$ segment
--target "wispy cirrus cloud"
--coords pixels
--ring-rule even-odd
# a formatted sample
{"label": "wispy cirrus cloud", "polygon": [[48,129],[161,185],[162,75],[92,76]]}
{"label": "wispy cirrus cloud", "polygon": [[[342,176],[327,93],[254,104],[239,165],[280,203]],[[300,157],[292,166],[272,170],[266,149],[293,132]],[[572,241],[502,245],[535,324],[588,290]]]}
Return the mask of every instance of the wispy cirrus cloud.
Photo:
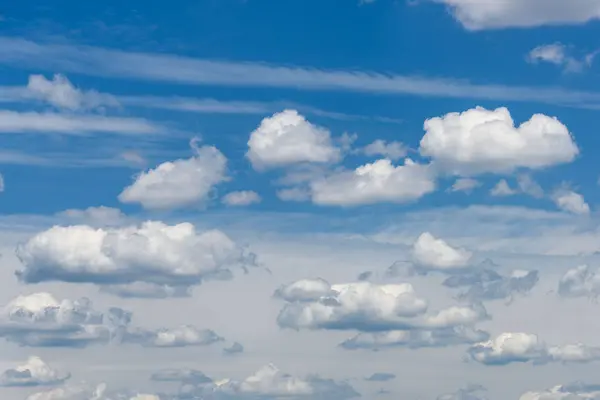
{"label": "wispy cirrus cloud", "polygon": [[87,46],[39,43],[16,37],[0,37],[0,64],[30,68],[32,67],[97,76],[168,82],[183,84],[282,88],[304,90],[365,92],[451,98],[462,98],[547,103],[573,106],[600,102],[600,93],[572,90],[556,87],[542,87],[510,86],[498,84],[478,84],[463,80],[405,75],[392,75],[369,71],[345,70],[325,70],[307,67],[271,65],[263,63],[206,60],[167,54],[138,53]]}

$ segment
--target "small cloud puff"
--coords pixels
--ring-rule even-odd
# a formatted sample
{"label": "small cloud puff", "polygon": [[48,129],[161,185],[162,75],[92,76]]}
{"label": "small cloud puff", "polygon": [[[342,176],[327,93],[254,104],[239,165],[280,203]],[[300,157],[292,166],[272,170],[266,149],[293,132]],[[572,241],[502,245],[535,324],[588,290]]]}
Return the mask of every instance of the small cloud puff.
{"label": "small cloud puff", "polygon": [[256,192],[252,191],[238,191],[234,192],[231,192],[225,195],[222,200],[223,203],[229,206],[245,206],[262,202],[261,201],[261,198]]}
{"label": "small cloud puff", "polygon": [[4,371],[0,376],[0,386],[48,386],[60,384],[70,378],[70,374],[53,369],[40,358],[33,356],[28,359],[26,363],[15,368]]}

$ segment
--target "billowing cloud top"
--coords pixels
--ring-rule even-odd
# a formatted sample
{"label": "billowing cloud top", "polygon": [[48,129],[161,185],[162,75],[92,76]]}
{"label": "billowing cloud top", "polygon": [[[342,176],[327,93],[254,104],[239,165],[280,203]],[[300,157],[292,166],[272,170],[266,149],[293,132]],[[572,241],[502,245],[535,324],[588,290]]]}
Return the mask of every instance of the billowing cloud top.
{"label": "billowing cloud top", "polygon": [[15,368],[4,371],[0,376],[0,386],[40,386],[60,384],[69,378],[70,374],[59,371],[52,368],[39,357],[31,356],[26,363]]}
{"label": "billowing cloud top", "polygon": [[459,248],[455,248],[451,246],[443,240],[435,237],[430,232],[425,232],[419,236],[413,245],[412,254],[412,259],[415,267],[427,270],[437,270],[444,271],[462,269],[469,266],[473,254],[467,250]]}

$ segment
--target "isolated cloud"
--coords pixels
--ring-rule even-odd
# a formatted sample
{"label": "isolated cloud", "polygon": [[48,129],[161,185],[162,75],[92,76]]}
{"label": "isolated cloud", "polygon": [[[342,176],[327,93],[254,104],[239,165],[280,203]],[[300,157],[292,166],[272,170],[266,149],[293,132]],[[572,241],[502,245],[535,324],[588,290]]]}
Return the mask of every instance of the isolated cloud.
{"label": "isolated cloud", "polygon": [[511,196],[517,193],[517,191],[510,187],[508,183],[505,179],[501,179],[490,191],[490,195],[497,197]]}
{"label": "isolated cloud", "polygon": [[563,297],[569,297],[573,298],[578,297],[597,297],[600,293],[600,276],[597,272],[592,270],[588,265],[582,265],[575,268],[568,270],[560,279],[558,287],[558,294]]}
{"label": "isolated cloud", "polygon": [[407,158],[403,165],[394,166],[389,159],[382,159],[372,163],[363,165],[352,171],[335,171],[322,178],[312,181],[310,185],[312,202],[319,205],[340,206],[357,206],[378,203],[404,203],[414,201],[435,190],[436,186],[435,180],[429,166],[418,164]]}
{"label": "isolated cloud", "polygon": [[535,364],[543,364],[552,362],[571,363],[586,363],[600,360],[600,348],[585,345],[580,343],[557,346],[550,346],[539,340],[537,335],[525,333],[503,333],[495,338],[488,341],[475,344],[469,349],[468,353],[472,360],[485,365],[506,365],[512,363],[522,363],[531,362]]}
{"label": "isolated cloud", "polygon": [[131,329],[126,332],[122,339],[122,343],[131,343],[140,344],[147,347],[170,348],[177,347],[200,346],[207,346],[219,342],[224,341],[224,339],[211,329],[200,329],[190,325],[182,325],[174,328],[164,328],[156,330],[135,329]]}
{"label": "isolated cloud", "polygon": [[[100,287],[100,291],[120,297],[125,298],[134,298],[157,299],[191,297],[191,287],[187,286],[175,286],[163,284],[157,284],[145,282],[133,282],[135,283],[125,284],[105,285]],[[205,277],[206,281],[209,278]]]}
{"label": "isolated cloud", "polygon": [[368,156],[381,156],[390,160],[395,161],[404,157],[405,157],[408,151],[407,147],[401,142],[393,141],[387,142],[383,140],[378,139],[361,149],[362,153]]}
{"label": "isolated cloud", "polygon": [[185,287],[201,283],[234,267],[243,267],[255,265],[255,254],[248,254],[223,233],[217,230],[198,232],[191,223],[169,225],[156,221],[147,221],[138,226],[96,229],[86,225],[66,226],[55,226],[34,236],[26,242],[18,246],[16,253],[24,267],[15,273],[22,282],[33,283],[48,281],[59,281],[75,283],[91,283],[102,286],[118,285],[144,282],[149,284]]}
{"label": "isolated cloud", "polygon": [[596,384],[592,385],[579,382],[568,384],[569,385],[558,385],[547,390],[539,391],[530,391],[523,394],[519,398],[519,400],[596,400],[600,399],[600,385]]}
{"label": "isolated cloud", "polygon": [[231,192],[225,195],[222,200],[223,203],[230,206],[245,206],[261,202],[261,197],[256,192],[252,191],[234,191],[236,192]]}
{"label": "isolated cloud", "polygon": [[244,352],[244,347],[241,343],[235,342],[229,347],[223,348],[223,354],[228,355],[232,355],[242,353]]}
{"label": "isolated cloud", "polygon": [[330,132],[326,129],[312,124],[295,110],[286,110],[282,112],[273,114],[273,116],[263,119],[258,128],[252,132],[249,139],[247,156],[254,168],[259,170],[301,163],[329,163],[338,161],[341,157],[341,150],[333,144]]}
{"label": "isolated cloud", "polygon": [[52,368],[39,357],[31,356],[26,363],[15,368],[6,370],[0,375],[0,386],[47,386],[60,384],[70,378],[70,374],[59,371]]}
{"label": "isolated cloud", "polygon": [[539,169],[570,162],[579,154],[579,150],[566,126],[556,119],[542,114],[536,114],[528,121],[516,127],[508,109],[486,110],[480,106],[461,113],[450,113],[444,116],[426,120],[424,126],[426,133],[420,143],[420,155],[432,158],[442,170],[457,174],[498,173],[509,173],[519,168]]}
{"label": "isolated cloud", "polygon": [[487,400],[487,398],[480,394],[486,390],[483,386],[479,385],[470,385],[465,388],[459,390],[453,393],[449,393],[438,396],[435,400]]}
{"label": "isolated cloud", "polygon": [[195,154],[192,158],[165,162],[154,168],[140,174],[132,185],[125,188],[119,196],[119,200],[123,203],[138,203],[143,207],[150,210],[159,209],[172,209],[193,206],[201,206],[208,200],[216,185],[227,180],[227,159],[218,149],[212,146],[197,147],[192,140],[192,148]]}
{"label": "isolated cloud", "polygon": [[76,111],[95,109],[104,106],[116,107],[120,104],[115,97],[106,94],[102,94],[92,90],[88,91],[83,91],[77,88],[64,76],[56,73],[50,81],[44,75],[30,75],[26,90],[26,94],[36,99],[44,101],[57,108]]}
{"label": "isolated cloud", "polygon": [[280,328],[303,329],[355,330],[365,332],[373,332],[393,330],[434,329],[464,325],[471,325],[488,316],[483,307],[451,307],[435,312],[427,313],[427,302],[417,296],[412,285],[407,283],[382,285],[366,282],[331,285],[331,293],[313,301],[293,302],[286,304],[279,314],[277,321]]}
{"label": "isolated cloud", "polygon": [[543,45],[536,47],[530,51],[527,58],[529,62],[536,63],[543,62],[553,64],[562,68],[566,72],[580,72],[586,65],[590,65],[594,58],[595,54],[591,53],[582,60],[579,60],[567,54],[567,47],[560,43],[552,43],[554,44]]}
{"label": "isolated cloud", "polygon": [[519,191],[525,194],[535,198],[543,198],[545,194],[543,189],[530,175],[526,174],[519,174],[517,177],[517,183]]}
{"label": "isolated cloud", "polygon": [[430,232],[425,232],[420,235],[412,246],[411,259],[415,269],[420,272],[435,271],[448,272],[450,273],[460,271],[470,267],[473,257],[473,253],[465,249],[453,247],[443,240],[435,237]]}
{"label": "isolated cloud", "polygon": [[310,400],[340,400],[361,397],[349,384],[321,378],[317,376],[311,376],[304,378],[299,378],[283,373],[272,363],[263,367],[247,378],[240,381],[226,379],[219,381],[215,380],[213,384],[205,384],[187,388],[186,398],[202,398],[218,400],[249,399],[262,399],[267,400],[271,399]]}
{"label": "isolated cloud", "polygon": [[391,373],[374,373],[369,377],[365,378],[366,381],[375,382],[386,382],[392,380],[396,378],[396,375]]}
{"label": "isolated cloud", "polygon": [[130,319],[130,313],[118,308],[111,308],[106,314],[95,310],[91,301],[86,298],[73,301],[67,299],[60,301],[50,294],[45,292],[15,297],[2,310],[0,318],[0,337],[23,346],[38,347],[83,347],[93,344],[105,344],[113,340],[122,328],[126,327]]}
{"label": "isolated cloud", "polygon": [[407,348],[412,349],[442,347],[477,343],[488,339],[490,335],[486,332],[463,326],[456,326],[454,327],[444,328],[432,330],[395,330],[383,332],[369,333],[360,333],[353,337],[341,343],[342,348],[350,350],[364,349],[369,350],[381,350],[391,348]]}
{"label": "isolated cloud", "polygon": [[507,276],[500,275],[494,271],[484,269],[450,277],[443,282],[444,286],[456,288],[462,287],[467,289],[459,294],[457,298],[474,302],[479,302],[504,299],[513,300],[514,296],[519,295],[526,295],[535,287],[539,280],[539,272],[536,270],[532,271],[516,270]]}
{"label": "isolated cloud", "polygon": [[582,24],[600,18],[600,2],[596,0],[584,0],[573,4],[560,0],[548,0],[541,2],[537,0],[507,0],[490,2],[469,0],[433,0],[447,6],[452,15],[468,30],[477,30],[511,28],[523,28],[548,25],[569,25]]}
{"label": "isolated cloud", "polygon": [[557,207],[564,211],[574,214],[579,215],[588,215],[590,212],[590,207],[585,201],[582,195],[570,190],[563,190],[561,189],[553,194],[552,198],[555,203]]}
{"label": "isolated cloud", "polygon": [[474,189],[482,185],[480,182],[474,179],[470,178],[458,178],[449,190],[449,191],[454,192],[463,192],[470,193]]}

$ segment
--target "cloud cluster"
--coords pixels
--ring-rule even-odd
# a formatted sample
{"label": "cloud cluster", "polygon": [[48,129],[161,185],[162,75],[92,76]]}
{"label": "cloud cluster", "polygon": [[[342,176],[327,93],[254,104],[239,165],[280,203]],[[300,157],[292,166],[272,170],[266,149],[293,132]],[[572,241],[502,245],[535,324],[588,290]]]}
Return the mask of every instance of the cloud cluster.
{"label": "cloud cluster", "polygon": [[217,230],[198,232],[191,223],[169,225],[156,221],[147,221],[138,226],[107,228],[94,228],[85,225],[65,226],[55,226],[34,236],[26,242],[18,246],[16,253],[24,267],[15,273],[21,281],[28,283],[55,281],[78,283],[91,283],[102,286],[142,283],[172,287],[188,287],[227,272],[234,267],[252,266],[255,262],[255,256],[247,253],[222,232]]}
{"label": "cloud cluster", "polygon": [[485,365],[505,365],[513,363],[522,363],[531,362],[535,364],[543,364],[552,362],[571,363],[586,363],[600,360],[600,348],[586,345],[580,343],[557,346],[550,346],[540,340],[537,335],[525,333],[503,333],[488,341],[475,344],[467,351],[472,360]]}
{"label": "cloud cluster", "polygon": [[79,383],[60,387],[46,391],[35,393],[27,397],[26,400],[162,400],[160,396],[152,394],[146,394],[137,392],[109,391],[107,385],[103,383],[96,385],[90,385],[86,383]]}
{"label": "cloud cluster", "polygon": [[39,357],[31,356],[26,363],[15,368],[4,371],[0,376],[0,386],[48,386],[60,384],[70,378],[70,374],[59,371],[52,368]]}
{"label": "cloud cluster", "polygon": [[600,293],[600,275],[590,267],[587,265],[582,265],[567,271],[561,278],[558,285],[558,293],[560,296],[569,298],[584,297],[596,298]]}
{"label": "cloud cluster", "polygon": [[579,382],[566,385],[558,385],[549,389],[541,391],[530,391],[523,394],[519,397],[519,400],[595,400],[600,399],[600,385],[594,385]]}
{"label": "cloud cluster", "polygon": [[536,286],[539,281],[539,273],[536,269],[532,271],[516,270],[509,275],[505,276],[489,269],[482,269],[448,277],[443,283],[444,286],[452,288],[465,288],[458,296],[459,299],[475,302],[507,299],[512,301],[515,295],[526,295]]}

